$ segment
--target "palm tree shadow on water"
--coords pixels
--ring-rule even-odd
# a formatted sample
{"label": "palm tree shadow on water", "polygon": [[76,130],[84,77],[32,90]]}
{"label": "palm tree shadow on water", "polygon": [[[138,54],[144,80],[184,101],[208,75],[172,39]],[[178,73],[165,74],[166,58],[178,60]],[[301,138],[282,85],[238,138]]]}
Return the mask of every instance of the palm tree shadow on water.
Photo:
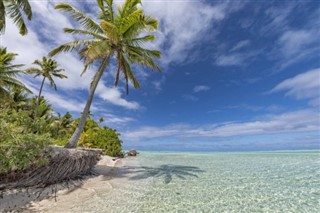
{"label": "palm tree shadow on water", "polygon": [[174,177],[176,177],[180,179],[187,179],[187,177],[193,177],[197,178],[200,177],[196,174],[206,172],[197,167],[189,166],[176,165],[172,165],[168,164],[170,165],[161,165],[157,167],[140,167],[140,169],[135,171],[136,174],[129,178],[131,180],[137,180],[144,179],[152,177],[160,178],[164,177],[164,184],[168,184],[172,181]]}

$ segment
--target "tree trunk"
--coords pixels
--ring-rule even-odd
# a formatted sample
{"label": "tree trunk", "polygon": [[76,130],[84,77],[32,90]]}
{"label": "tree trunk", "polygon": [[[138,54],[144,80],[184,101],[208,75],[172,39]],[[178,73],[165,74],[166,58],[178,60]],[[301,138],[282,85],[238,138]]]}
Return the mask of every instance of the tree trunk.
{"label": "tree trunk", "polygon": [[81,116],[80,120],[76,129],[72,136],[69,140],[67,144],[66,143],[65,148],[74,148],[78,145],[77,144],[82,132],[85,125],[86,120],[89,114],[90,107],[93,99],[96,88],[98,84],[109,61],[109,56],[105,58],[104,58],[100,65],[98,70],[94,76],[94,77],[91,83],[90,88],[89,95],[85,106]]}
{"label": "tree trunk", "polygon": [[40,104],[40,100],[43,87],[46,77],[44,77],[42,81],[38,96],[37,102],[35,110],[34,120],[36,120],[39,106]]}

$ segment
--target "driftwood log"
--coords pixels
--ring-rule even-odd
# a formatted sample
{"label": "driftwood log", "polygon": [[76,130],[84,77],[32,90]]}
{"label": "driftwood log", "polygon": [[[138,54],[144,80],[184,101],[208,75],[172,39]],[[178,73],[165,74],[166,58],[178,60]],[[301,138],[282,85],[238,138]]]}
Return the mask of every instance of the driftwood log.
{"label": "driftwood log", "polygon": [[103,150],[99,149],[87,149],[83,148],[69,149],[63,148],[63,147],[51,146],[48,152],[49,163],[45,166],[31,168],[27,170],[4,175],[5,174],[0,175],[0,190],[14,188],[22,188],[34,186],[41,187],[66,181],[74,179],[84,175],[92,174],[92,170],[99,160]]}

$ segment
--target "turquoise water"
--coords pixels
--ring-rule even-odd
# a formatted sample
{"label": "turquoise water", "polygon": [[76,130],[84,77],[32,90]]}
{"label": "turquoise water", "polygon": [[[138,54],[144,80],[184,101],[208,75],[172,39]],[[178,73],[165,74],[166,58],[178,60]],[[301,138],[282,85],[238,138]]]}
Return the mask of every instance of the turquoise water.
{"label": "turquoise water", "polygon": [[129,159],[126,167],[122,168],[116,172],[116,177],[111,180],[113,188],[112,193],[101,193],[86,202],[73,211],[102,212],[320,212],[320,152],[315,152],[302,151],[300,152],[277,152],[219,153],[157,153],[143,152],[136,158]]}

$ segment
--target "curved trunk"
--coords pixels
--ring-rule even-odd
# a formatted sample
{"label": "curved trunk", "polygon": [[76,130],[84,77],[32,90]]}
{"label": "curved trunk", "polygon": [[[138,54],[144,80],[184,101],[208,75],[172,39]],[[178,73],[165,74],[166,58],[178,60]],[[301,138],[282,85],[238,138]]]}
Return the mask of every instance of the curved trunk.
{"label": "curved trunk", "polygon": [[71,138],[70,138],[68,142],[65,146],[65,148],[74,148],[78,145],[77,144],[82,132],[85,125],[86,120],[89,114],[90,107],[93,99],[96,88],[98,84],[109,61],[109,57],[105,57],[107,58],[104,58],[100,65],[98,70],[94,76],[90,86],[90,90],[88,98],[77,127]]}
{"label": "curved trunk", "polygon": [[39,106],[40,104],[40,100],[43,87],[46,77],[44,77],[42,81],[38,96],[37,102],[35,110],[34,120],[36,120]]}

